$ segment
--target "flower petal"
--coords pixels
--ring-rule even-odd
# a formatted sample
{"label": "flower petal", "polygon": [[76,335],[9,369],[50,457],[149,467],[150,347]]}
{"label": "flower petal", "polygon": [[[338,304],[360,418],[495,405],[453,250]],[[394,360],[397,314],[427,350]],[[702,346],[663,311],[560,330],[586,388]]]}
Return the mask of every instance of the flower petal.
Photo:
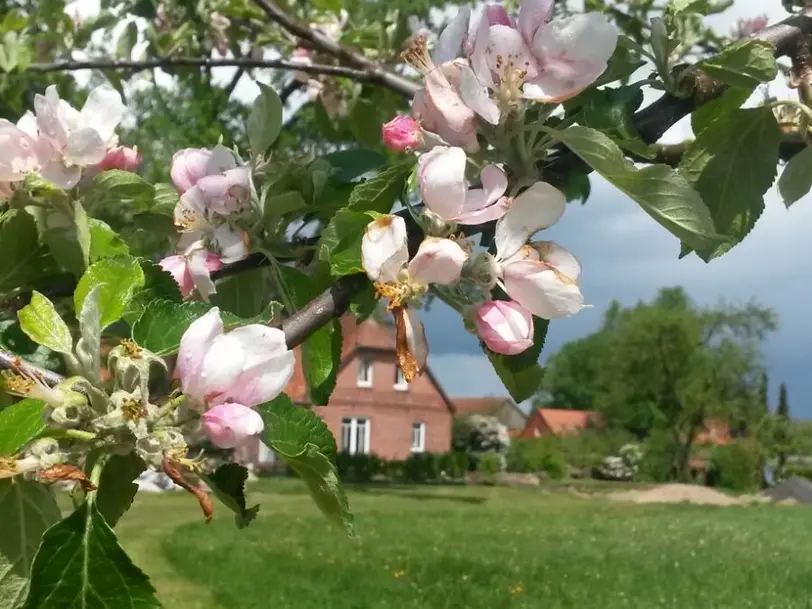
{"label": "flower petal", "polygon": [[237,167],[237,163],[233,153],[225,147],[219,144],[211,150],[211,153],[206,163],[206,174],[211,175],[224,172]]}
{"label": "flower petal", "polygon": [[405,222],[402,217],[390,215],[371,222],[366,229],[362,241],[362,266],[371,280],[386,283],[396,281],[399,272],[408,264],[407,232]]}
{"label": "flower petal", "polygon": [[405,307],[396,307],[392,312],[395,319],[396,331],[396,354],[398,365],[402,372],[406,381],[410,382],[424,371],[428,355],[428,346],[423,325],[415,312]]}
{"label": "flower petal", "polygon": [[488,41],[485,54],[490,70],[502,79],[512,75],[514,71],[519,70],[525,74],[524,78],[529,79],[535,78],[538,73],[536,61],[521,34],[514,28],[503,25],[491,25],[488,31]]}
{"label": "flower petal", "polygon": [[535,315],[543,319],[552,319],[572,315],[584,308],[583,296],[577,283],[572,279],[562,275],[543,262],[524,260],[504,265],[503,272],[505,289],[510,297]]}
{"label": "flower petal", "polygon": [[204,358],[215,339],[223,333],[223,325],[218,307],[214,307],[204,315],[192,323],[184,333],[181,340],[174,374],[176,378],[180,378],[183,393],[202,402],[204,396],[201,392],[201,377]]}
{"label": "flower petal", "polygon": [[262,418],[255,410],[238,403],[228,403],[215,406],[206,411],[202,416],[202,428],[214,445],[223,448],[235,448],[241,444],[248,438],[262,432],[264,428],[264,422]]}
{"label": "flower petal", "polygon": [[460,66],[460,95],[465,104],[490,124],[497,125],[500,120],[501,112],[496,102],[491,98],[487,88],[481,84],[477,77],[468,65]]}
{"label": "flower petal", "polygon": [[247,232],[235,229],[226,222],[213,230],[213,237],[218,249],[222,263],[226,264],[230,264],[246,258],[249,254],[249,236]]}
{"label": "flower petal", "polygon": [[54,85],[50,85],[46,90],[46,96],[36,94],[34,100],[34,107],[37,125],[40,135],[49,139],[56,146],[60,148],[64,147],[67,143],[68,131],[66,126],[60,120],[58,113],[59,98]]}
{"label": "flower petal", "polygon": [[455,220],[458,224],[467,225],[477,225],[481,224],[502,218],[509,210],[508,198],[503,197],[493,204],[479,209],[469,211],[466,202],[466,206],[461,214]]}
{"label": "flower petal", "polygon": [[567,249],[552,241],[541,241],[532,243],[532,247],[539,255],[540,260],[572,280],[577,280],[581,272],[581,265],[577,258]]}
{"label": "flower petal", "polygon": [[24,179],[26,173],[37,170],[39,166],[39,160],[36,142],[20,128],[5,119],[0,119],[0,181],[19,181]]}
{"label": "flower petal", "polygon": [[453,284],[459,281],[462,268],[469,256],[457,242],[447,239],[432,237],[426,237],[420,245],[418,251],[409,264],[408,268],[411,278],[423,284],[437,283],[443,285]]}
{"label": "flower petal", "polygon": [[531,44],[538,29],[550,20],[553,12],[554,0],[521,0],[518,21],[518,27],[527,44]]}
{"label": "flower petal", "polygon": [[546,182],[537,182],[514,199],[508,211],[497,223],[495,231],[495,241],[497,248],[497,257],[502,260],[508,258],[520,249],[533,234],[552,225],[560,219],[566,209],[566,197],[556,188]]}
{"label": "flower petal", "polygon": [[63,153],[64,163],[67,165],[76,165],[81,167],[85,167],[99,163],[104,159],[107,151],[107,145],[96,130],[91,128],[83,128],[70,133]]}
{"label": "flower petal", "polygon": [[203,249],[198,249],[186,255],[188,273],[192,280],[194,286],[202,298],[208,302],[210,296],[216,292],[216,287],[210,276],[208,261],[208,252]]}
{"label": "flower petal", "polygon": [[201,149],[187,148],[175,152],[172,158],[170,173],[172,181],[177,189],[182,193],[184,193],[195,185],[198,180],[207,174],[207,166],[212,152],[206,149]]}
{"label": "flower petal", "polygon": [[81,177],[81,167],[75,166],[67,167],[61,162],[61,158],[55,158],[42,167],[40,174],[43,178],[63,189],[70,189],[77,185]]}
{"label": "flower petal", "polygon": [[183,193],[175,207],[174,212],[174,224],[179,230],[186,231],[196,231],[207,230],[210,226],[207,217],[207,209],[205,200],[201,192],[198,188],[193,186]]}
{"label": "flower petal", "polygon": [[433,60],[437,65],[455,59],[460,55],[463,43],[468,31],[470,16],[470,9],[467,7],[460,7],[455,17],[444,29],[440,34],[433,50]]}
{"label": "flower petal", "polygon": [[174,255],[163,258],[158,264],[166,271],[171,274],[173,278],[178,285],[182,296],[185,298],[189,296],[194,289],[194,283],[191,276],[187,270],[187,261],[185,256],[179,255]]}
{"label": "flower petal", "polygon": [[425,76],[425,88],[428,99],[441,115],[447,124],[450,131],[458,133],[471,129],[471,124],[475,117],[474,111],[465,104],[459,94],[452,86],[448,78],[444,73],[444,69],[449,72],[458,70],[458,66],[446,64],[439,69],[435,69]]}
{"label": "flower petal", "polygon": [[122,120],[126,109],[118,92],[108,85],[101,85],[91,91],[80,113],[77,129],[91,129],[97,132],[103,142],[107,143],[114,137],[116,128]]}
{"label": "flower petal", "polygon": [[437,146],[430,151],[420,156],[418,163],[418,183],[421,197],[428,208],[445,219],[450,220],[454,218],[462,211],[466,197],[466,184],[465,180],[466,154],[461,148]]}

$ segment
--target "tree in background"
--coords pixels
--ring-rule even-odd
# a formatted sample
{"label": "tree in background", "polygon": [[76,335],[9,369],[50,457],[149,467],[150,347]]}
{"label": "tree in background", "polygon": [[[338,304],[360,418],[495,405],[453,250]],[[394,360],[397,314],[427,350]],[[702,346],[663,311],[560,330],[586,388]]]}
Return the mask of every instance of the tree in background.
{"label": "tree in background", "polygon": [[791,450],[792,435],[790,412],[790,407],[788,402],[787,389],[785,384],[781,383],[779,391],[779,399],[776,411],[775,432],[775,449],[777,460],[777,469],[776,473],[779,478],[783,475],[785,468],[789,451]]}
{"label": "tree in background", "polygon": [[672,469],[679,478],[686,478],[692,447],[706,420],[719,417],[728,420],[733,428],[746,427],[756,422],[763,402],[759,391],[764,378],[759,347],[765,336],[776,324],[774,312],[754,304],[738,307],[723,304],[708,308],[696,307],[682,288],[662,289],[653,301],[614,311],[610,326],[605,323],[599,331],[565,346],[550,359],[543,387],[555,397],[555,406],[600,410],[608,426],[622,427],[644,440],[656,430],[667,430],[673,440]]}

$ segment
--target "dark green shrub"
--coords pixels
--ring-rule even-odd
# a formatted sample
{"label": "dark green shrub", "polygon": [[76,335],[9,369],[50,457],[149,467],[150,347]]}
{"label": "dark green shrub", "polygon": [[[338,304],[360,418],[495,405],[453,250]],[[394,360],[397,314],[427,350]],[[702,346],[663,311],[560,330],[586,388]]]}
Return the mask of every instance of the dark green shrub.
{"label": "dark green shrub", "polygon": [[717,447],[713,453],[707,479],[709,485],[737,491],[752,491],[757,489],[761,486],[763,457],[759,445],[751,439],[744,439],[734,441],[726,445]]}
{"label": "dark green shrub", "polygon": [[414,483],[421,483],[434,482],[438,480],[440,476],[440,461],[439,456],[431,453],[413,453],[410,457],[403,462],[403,477],[404,481]]}
{"label": "dark green shrub", "polygon": [[486,453],[479,458],[477,464],[477,471],[480,475],[482,483],[486,485],[495,485],[497,481],[497,475],[502,471],[503,457],[496,453]]}
{"label": "dark green shrub", "polygon": [[375,455],[357,454],[353,455],[346,452],[339,452],[336,459],[339,476],[344,482],[365,483],[372,481],[373,477],[384,472],[384,463],[380,458]]}
{"label": "dark green shrub", "polygon": [[507,453],[507,471],[521,473],[535,473],[544,472],[552,479],[562,479],[566,472],[566,463],[557,438],[550,436],[541,438],[517,438],[512,441]]}
{"label": "dark green shrub", "polygon": [[463,479],[468,471],[469,465],[468,455],[463,452],[451,451],[453,452],[444,453],[438,456],[439,462],[439,469],[449,478],[454,480]]}
{"label": "dark green shrub", "polygon": [[649,482],[664,482],[673,479],[673,466],[676,447],[672,433],[668,430],[655,430],[646,441],[643,447],[643,455],[638,472],[637,480]]}
{"label": "dark green shrub", "polygon": [[570,466],[580,471],[591,470],[599,466],[607,455],[616,455],[622,446],[635,441],[634,436],[624,429],[594,429],[590,428],[579,433],[561,436],[557,438],[559,447],[563,454],[565,462]]}

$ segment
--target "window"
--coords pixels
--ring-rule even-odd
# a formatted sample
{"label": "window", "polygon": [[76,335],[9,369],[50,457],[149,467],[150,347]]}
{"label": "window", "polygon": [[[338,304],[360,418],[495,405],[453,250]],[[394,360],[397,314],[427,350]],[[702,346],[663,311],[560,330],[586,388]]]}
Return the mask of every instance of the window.
{"label": "window", "polygon": [[422,422],[416,422],[412,424],[412,433],[411,452],[425,452],[425,445],[426,425]]}
{"label": "window", "polygon": [[408,384],[406,381],[402,371],[397,365],[395,369],[396,370],[395,379],[394,389],[400,391],[404,391],[408,390]]}
{"label": "window", "polygon": [[373,370],[372,363],[370,360],[363,358],[359,358],[358,364],[357,387],[372,387],[373,381]]}
{"label": "window", "polygon": [[341,437],[341,450],[350,454],[369,454],[370,450],[370,420],[363,418],[342,418]]}

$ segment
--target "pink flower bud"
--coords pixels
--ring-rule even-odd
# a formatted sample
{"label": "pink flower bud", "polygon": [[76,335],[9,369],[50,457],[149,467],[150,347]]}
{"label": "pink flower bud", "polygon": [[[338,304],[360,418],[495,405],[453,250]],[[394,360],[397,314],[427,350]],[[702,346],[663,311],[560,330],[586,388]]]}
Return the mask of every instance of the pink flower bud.
{"label": "pink flower bud", "polygon": [[391,150],[397,152],[409,152],[422,144],[423,140],[423,135],[419,124],[414,118],[406,116],[400,115],[387,122],[382,125],[382,137],[385,145]]}
{"label": "pink flower bud", "polygon": [[187,148],[176,152],[173,156],[170,172],[171,178],[177,189],[182,193],[189,189],[196,184],[198,180],[208,174],[207,164],[212,154],[210,150],[204,149]]}
{"label": "pink flower bud", "polygon": [[123,146],[118,146],[108,150],[105,156],[96,167],[99,172],[114,169],[131,172],[135,172],[142,159],[137,149]]}
{"label": "pink flower bud", "polygon": [[509,301],[494,300],[485,303],[476,310],[475,323],[479,336],[490,350],[496,353],[507,355],[515,355],[524,351],[533,345],[533,320],[530,312],[515,302]]}
{"label": "pink flower bud", "polygon": [[487,5],[484,9],[484,17],[487,19],[490,26],[497,25],[503,25],[513,27],[513,24],[510,17],[504,7],[500,5]]}
{"label": "pink flower bud", "polygon": [[218,174],[201,177],[196,185],[201,192],[208,207],[220,215],[227,215],[239,211],[250,198],[251,194],[251,182],[250,169],[246,167],[238,167]]}
{"label": "pink flower bud", "polygon": [[261,416],[254,410],[243,405],[235,403],[225,403],[211,408],[202,415],[202,426],[212,443],[221,448],[233,448],[241,444],[249,437],[261,433],[265,427]]}

